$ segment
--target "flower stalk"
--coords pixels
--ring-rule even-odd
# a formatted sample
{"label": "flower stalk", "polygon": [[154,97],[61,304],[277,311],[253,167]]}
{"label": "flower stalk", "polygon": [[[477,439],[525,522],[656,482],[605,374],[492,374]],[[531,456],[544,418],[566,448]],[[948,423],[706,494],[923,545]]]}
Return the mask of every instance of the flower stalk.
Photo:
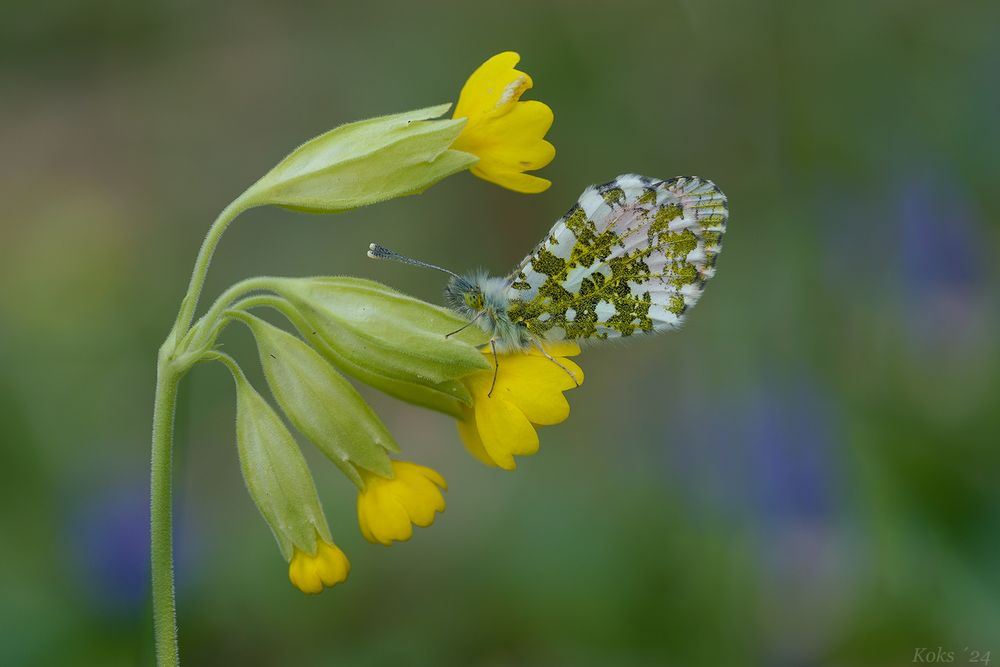
{"label": "flower stalk", "polygon": [[198,353],[190,354],[182,343],[193,329],[191,325],[211,260],[224,232],[235,218],[246,208],[240,196],[224,209],[212,224],[199,250],[188,286],[173,327],[159,351],[155,394],[151,452],[150,519],[152,603],[157,664],[162,667],[179,664],[173,558],[172,513],[172,465],[174,422],[179,382],[198,359]]}
{"label": "flower stalk", "polygon": [[177,318],[168,340],[177,341],[188,332],[202,291],[207,272],[216,248],[224,232],[235,218],[248,207],[242,201],[242,195],[228,205],[219,215],[211,226],[204,239],[198,253],[189,283],[188,289],[182,301]]}
{"label": "flower stalk", "polygon": [[164,357],[165,346],[161,351],[161,358],[158,365],[154,409],[151,462],[150,513],[152,598],[154,633],[158,665],[178,665],[178,653],[173,563],[172,524],[172,447],[178,383],[183,373],[176,370]]}
{"label": "flower stalk", "polygon": [[[203,240],[173,326],[159,350],[153,416],[150,488],[152,603],[157,664],[162,667],[179,665],[172,530],[172,463],[174,424],[179,382],[200,361],[220,361],[228,367],[237,383],[237,444],[247,488],[289,563],[289,579],[302,592],[315,593],[345,580],[351,567],[346,556],[333,542],[307,465],[281,416],[251,386],[234,360],[214,349],[216,339],[231,320],[240,320],[252,328],[271,393],[290,422],[330,457],[359,488],[359,523],[365,538],[385,544],[409,538],[413,525],[428,526],[444,507],[444,480],[435,471],[388,457],[399,450],[390,434],[340,371],[400,399],[461,418],[470,424],[477,385],[467,377],[489,371],[490,365],[467,339],[441,337],[463,323],[456,315],[368,281],[344,278],[248,278],[225,290],[199,319],[195,319],[209,266],[223,234],[240,213],[257,206],[273,205],[306,212],[336,213],[423,191],[439,180],[464,170],[516,192],[542,192],[550,182],[523,172],[547,166],[555,150],[544,138],[553,115],[542,102],[520,102],[521,94],[531,87],[531,78],[513,68],[520,56],[508,51],[490,59],[465,83],[453,118],[442,118],[450,103],[344,125],[305,142],[221,211]],[[302,335],[298,338],[247,313],[256,306],[280,310]],[[479,425],[479,432],[488,444],[491,431]],[[493,452],[503,468],[507,459]],[[547,423],[545,414],[532,423]]]}

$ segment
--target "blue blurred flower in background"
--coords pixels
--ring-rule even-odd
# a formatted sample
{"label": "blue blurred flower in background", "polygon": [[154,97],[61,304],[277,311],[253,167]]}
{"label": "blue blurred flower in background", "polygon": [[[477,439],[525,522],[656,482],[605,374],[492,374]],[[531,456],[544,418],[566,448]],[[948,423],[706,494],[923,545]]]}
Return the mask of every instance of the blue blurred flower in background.
{"label": "blue blurred flower in background", "polygon": [[984,248],[989,236],[977,216],[971,194],[945,172],[937,173],[932,169],[926,169],[909,177],[897,186],[895,219],[899,286],[911,340],[919,344],[934,346],[952,343],[972,342],[983,323],[980,299],[986,272]]}
{"label": "blue blurred flower in background", "polygon": [[683,406],[679,412],[680,424],[671,424],[670,446],[665,449],[678,484],[704,508],[728,513],[733,510],[746,511],[749,518],[763,531],[777,531],[803,524],[825,524],[835,511],[839,491],[836,435],[839,419],[812,378],[802,374],[794,379],[778,381],[762,380],[759,385],[708,404]]}
{"label": "blue blurred flower in background", "polygon": [[749,459],[744,478],[758,520],[766,527],[778,528],[795,524],[824,524],[830,520],[835,510],[838,490],[837,481],[838,469],[834,437],[836,425],[829,405],[813,382],[801,377],[782,385],[764,384],[745,399],[735,426],[741,431],[731,443],[746,446]]}
{"label": "blue blurred flower in background", "polygon": [[113,615],[133,615],[142,613],[148,597],[149,557],[149,503],[148,490],[143,479],[125,481],[75,500],[76,506],[67,513],[73,550],[76,557],[71,561],[78,570],[76,579],[84,588],[84,593],[96,610]]}
{"label": "blue blurred flower in background", "polygon": [[811,374],[801,371],[782,377],[761,377],[758,382],[708,403],[683,406],[666,450],[678,489],[693,500],[684,506],[726,518],[735,529],[744,528],[758,560],[758,583],[765,592],[758,621],[768,635],[765,644],[770,664],[802,664],[808,656],[821,654],[835,632],[833,620],[846,605],[858,573],[841,527],[846,486],[843,482],[843,417],[826,391]]}

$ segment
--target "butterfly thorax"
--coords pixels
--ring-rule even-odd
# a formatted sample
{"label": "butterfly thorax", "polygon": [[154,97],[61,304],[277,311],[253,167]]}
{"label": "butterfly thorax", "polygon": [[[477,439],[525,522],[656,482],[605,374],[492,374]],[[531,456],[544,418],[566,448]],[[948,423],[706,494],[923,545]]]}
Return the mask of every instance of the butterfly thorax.
{"label": "butterfly thorax", "polygon": [[508,294],[509,284],[507,279],[490,276],[483,270],[450,279],[445,290],[446,303],[451,308],[467,319],[472,320],[495,341],[499,351],[506,352],[526,349],[532,345],[532,336],[524,325],[512,321],[509,312],[510,298]]}

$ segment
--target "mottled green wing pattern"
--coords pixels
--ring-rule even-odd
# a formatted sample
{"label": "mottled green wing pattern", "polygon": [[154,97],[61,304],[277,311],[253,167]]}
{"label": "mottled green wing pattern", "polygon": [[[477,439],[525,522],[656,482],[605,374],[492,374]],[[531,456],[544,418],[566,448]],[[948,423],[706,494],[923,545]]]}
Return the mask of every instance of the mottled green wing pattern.
{"label": "mottled green wing pattern", "polygon": [[676,328],[682,323],[687,312],[699,300],[707,280],[713,276],[728,216],[728,205],[724,194],[710,181],[694,177],[679,177],[664,181],[636,175],[623,175],[604,185],[589,187],[571,210],[556,223],[548,235],[508,277],[509,317],[516,323],[522,324],[533,334],[545,340],[613,338]]}

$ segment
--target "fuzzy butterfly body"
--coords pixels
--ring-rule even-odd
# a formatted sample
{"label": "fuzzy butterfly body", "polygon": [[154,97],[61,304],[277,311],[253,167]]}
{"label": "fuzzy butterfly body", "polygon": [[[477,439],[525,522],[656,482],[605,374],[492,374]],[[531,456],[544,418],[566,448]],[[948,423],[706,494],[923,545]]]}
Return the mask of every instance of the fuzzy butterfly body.
{"label": "fuzzy butterfly body", "polygon": [[616,338],[677,328],[699,299],[707,282],[713,275],[728,217],[727,197],[710,181],[694,177],[679,177],[663,181],[637,175],[622,175],[606,184],[588,187],[573,207],[559,219],[542,242],[506,277],[492,277],[481,271],[460,276],[438,267],[404,257],[373,243],[368,256],[442,269],[452,275],[444,292],[450,307],[479,325],[489,335],[494,351],[523,350],[545,342]]}

